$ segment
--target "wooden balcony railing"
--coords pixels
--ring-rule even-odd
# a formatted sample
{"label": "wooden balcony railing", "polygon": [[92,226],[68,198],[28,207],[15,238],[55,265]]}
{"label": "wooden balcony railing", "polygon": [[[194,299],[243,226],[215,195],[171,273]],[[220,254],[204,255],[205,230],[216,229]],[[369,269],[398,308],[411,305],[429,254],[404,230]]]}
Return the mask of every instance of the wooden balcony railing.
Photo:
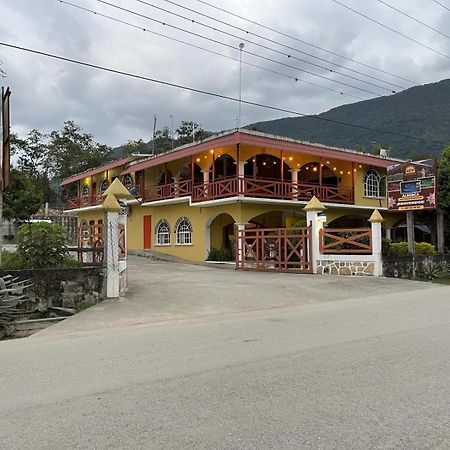
{"label": "wooden balcony railing", "polygon": [[[193,202],[197,202],[239,196],[274,199],[307,201],[315,196],[322,201],[331,203],[354,204],[354,193],[352,188],[329,186],[322,186],[299,182],[284,181],[269,179],[239,178],[235,176],[205,183],[193,184],[192,180],[179,180],[163,185],[142,187],[137,185],[129,190],[137,197],[142,197],[144,202],[155,201],[190,196]],[[101,195],[67,199],[66,208],[71,209],[89,206],[101,203]]]}

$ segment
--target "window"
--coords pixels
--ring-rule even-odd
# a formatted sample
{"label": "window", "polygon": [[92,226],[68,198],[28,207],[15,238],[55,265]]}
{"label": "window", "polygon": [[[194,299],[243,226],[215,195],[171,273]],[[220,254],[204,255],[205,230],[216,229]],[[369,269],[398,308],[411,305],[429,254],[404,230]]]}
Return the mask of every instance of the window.
{"label": "window", "polygon": [[84,184],[81,190],[81,194],[82,204],[84,205],[89,203],[90,194],[90,190],[88,185]]}
{"label": "window", "polygon": [[103,194],[109,186],[109,181],[106,179],[102,180],[102,181],[100,185],[100,193]]}
{"label": "window", "polygon": [[379,198],[385,190],[382,186],[382,178],[376,170],[372,169],[368,169],[365,173],[364,178],[364,197]]}
{"label": "window", "polygon": [[158,222],[156,226],[156,239],[157,245],[170,245],[170,227],[168,223],[165,219],[163,219]]}
{"label": "window", "polygon": [[192,244],[192,227],[190,221],[185,217],[181,217],[183,218],[178,219],[176,226],[175,225],[176,241],[177,245],[187,245]]}
{"label": "window", "polygon": [[128,189],[133,185],[133,179],[131,175],[132,174],[125,174],[123,177],[123,182],[124,186]]}

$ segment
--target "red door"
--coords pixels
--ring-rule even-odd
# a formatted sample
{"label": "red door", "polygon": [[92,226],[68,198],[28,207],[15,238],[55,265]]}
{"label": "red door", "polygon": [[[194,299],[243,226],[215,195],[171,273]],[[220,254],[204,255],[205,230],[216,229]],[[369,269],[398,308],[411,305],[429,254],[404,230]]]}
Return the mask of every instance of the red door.
{"label": "red door", "polygon": [[146,215],[143,217],[144,221],[144,249],[151,249],[151,215]]}

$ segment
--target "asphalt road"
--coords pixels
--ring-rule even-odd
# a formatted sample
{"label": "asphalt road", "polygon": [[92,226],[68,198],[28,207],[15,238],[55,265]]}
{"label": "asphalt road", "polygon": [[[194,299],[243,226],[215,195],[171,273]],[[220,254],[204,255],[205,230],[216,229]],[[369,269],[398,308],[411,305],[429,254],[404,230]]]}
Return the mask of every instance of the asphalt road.
{"label": "asphalt road", "polygon": [[222,316],[199,317],[135,325],[118,324],[101,330],[50,335],[0,343],[0,448],[11,449],[141,449],[366,449],[370,448],[431,449],[449,449],[450,442],[450,287],[433,287],[387,294],[250,311],[232,312]]}

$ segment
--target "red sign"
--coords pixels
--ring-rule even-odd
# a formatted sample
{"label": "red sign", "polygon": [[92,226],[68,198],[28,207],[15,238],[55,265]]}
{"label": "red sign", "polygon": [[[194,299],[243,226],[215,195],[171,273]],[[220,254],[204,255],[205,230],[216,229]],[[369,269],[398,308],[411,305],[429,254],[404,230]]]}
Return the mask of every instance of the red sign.
{"label": "red sign", "polygon": [[433,159],[404,163],[388,166],[387,171],[387,180],[388,208],[392,211],[408,211],[430,209],[434,209],[437,207],[436,194],[436,161]]}

